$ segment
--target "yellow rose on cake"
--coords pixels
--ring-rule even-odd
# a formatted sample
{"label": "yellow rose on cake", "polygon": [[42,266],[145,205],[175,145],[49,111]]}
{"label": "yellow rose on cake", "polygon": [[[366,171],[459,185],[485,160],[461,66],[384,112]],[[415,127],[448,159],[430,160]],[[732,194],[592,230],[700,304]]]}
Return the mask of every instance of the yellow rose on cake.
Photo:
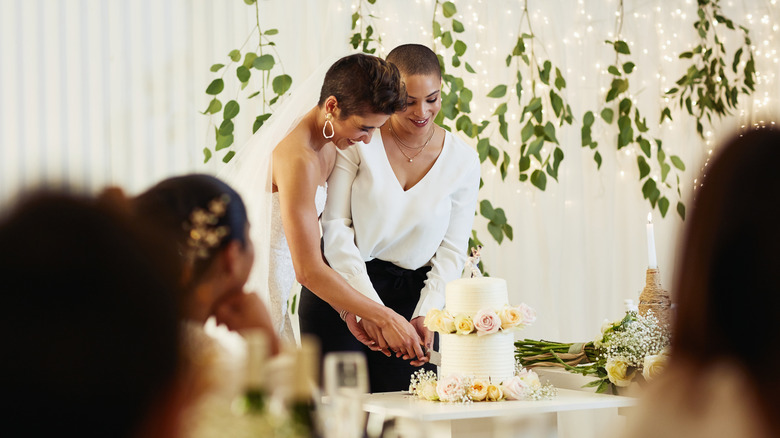
{"label": "yellow rose on cake", "polygon": [[503,399],[504,395],[502,389],[500,385],[492,384],[492,383],[487,386],[487,394],[486,401],[499,401]]}
{"label": "yellow rose on cake", "polygon": [[475,329],[474,324],[472,318],[464,314],[460,314],[455,317],[454,321],[455,327],[457,334],[466,335],[472,333]]}
{"label": "yellow rose on cake", "polygon": [[516,327],[520,325],[522,321],[522,316],[518,308],[510,306],[504,306],[498,313],[499,317],[501,321],[501,330],[507,330]]}
{"label": "yellow rose on cake", "polygon": [[483,401],[487,398],[488,385],[484,380],[475,379],[467,389],[467,393],[471,400],[476,402]]}

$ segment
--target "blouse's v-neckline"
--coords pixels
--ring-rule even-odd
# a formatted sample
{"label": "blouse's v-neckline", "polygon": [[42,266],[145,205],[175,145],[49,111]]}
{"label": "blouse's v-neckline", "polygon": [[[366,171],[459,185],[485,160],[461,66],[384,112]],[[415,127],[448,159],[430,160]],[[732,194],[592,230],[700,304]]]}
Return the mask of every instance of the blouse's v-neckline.
{"label": "blouse's v-neckline", "polygon": [[413,185],[407,189],[405,189],[394,169],[390,161],[390,159],[386,149],[384,140],[381,134],[378,136],[381,143],[382,153],[384,154],[385,162],[393,177],[397,186],[402,192],[406,193],[412,190],[428,178],[428,175],[432,173],[436,168],[441,160],[442,155],[444,154],[447,147],[447,143],[448,139],[447,132],[445,132],[441,151],[440,151],[433,164],[422,177],[422,178]]}

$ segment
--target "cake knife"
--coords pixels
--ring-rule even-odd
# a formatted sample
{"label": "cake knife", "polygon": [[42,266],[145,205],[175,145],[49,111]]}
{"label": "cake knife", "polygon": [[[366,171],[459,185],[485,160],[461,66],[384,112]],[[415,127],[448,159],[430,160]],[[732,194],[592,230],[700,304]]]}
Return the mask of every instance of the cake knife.
{"label": "cake knife", "polygon": [[441,353],[437,351],[430,349],[432,350],[428,350],[429,356],[429,363],[439,366],[441,365]]}

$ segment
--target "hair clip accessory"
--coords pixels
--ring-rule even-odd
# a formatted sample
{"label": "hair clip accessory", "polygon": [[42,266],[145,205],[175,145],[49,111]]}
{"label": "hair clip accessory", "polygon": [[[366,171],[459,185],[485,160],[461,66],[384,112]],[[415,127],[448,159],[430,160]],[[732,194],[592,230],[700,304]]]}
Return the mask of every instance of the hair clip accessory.
{"label": "hair clip accessory", "polygon": [[208,258],[212,249],[218,247],[223,238],[229,233],[229,226],[216,226],[219,222],[220,218],[225,215],[227,205],[230,201],[230,197],[225,194],[209,202],[207,210],[202,208],[195,208],[190,215],[189,221],[185,222],[183,226],[188,233],[187,243],[188,249],[187,254],[189,258],[193,260],[197,258],[203,259]]}

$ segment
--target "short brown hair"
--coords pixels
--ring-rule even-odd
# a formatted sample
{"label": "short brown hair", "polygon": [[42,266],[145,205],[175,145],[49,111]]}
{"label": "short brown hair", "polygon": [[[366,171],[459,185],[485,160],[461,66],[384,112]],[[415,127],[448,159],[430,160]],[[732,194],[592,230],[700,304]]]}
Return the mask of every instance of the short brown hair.
{"label": "short brown hair", "polygon": [[318,106],[322,106],[329,95],[337,98],[341,119],[354,114],[385,114],[390,115],[405,108],[406,102],[406,92],[401,82],[399,70],[393,65],[377,57],[365,54],[360,53],[342,57],[332,65],[326,74],[321,90]]}

